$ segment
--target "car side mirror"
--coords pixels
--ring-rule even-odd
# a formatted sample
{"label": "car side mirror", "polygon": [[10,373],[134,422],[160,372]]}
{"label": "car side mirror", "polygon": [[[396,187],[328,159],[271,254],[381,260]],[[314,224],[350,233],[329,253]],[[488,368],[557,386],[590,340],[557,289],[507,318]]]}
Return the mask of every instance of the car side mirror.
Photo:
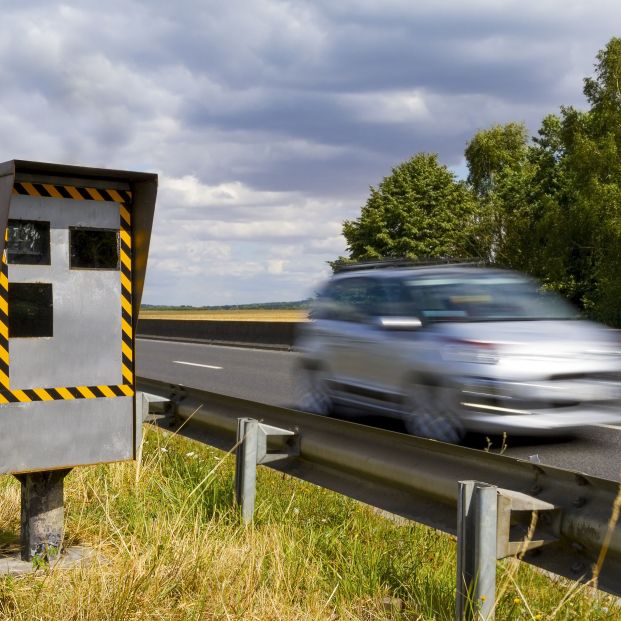
{"label": "car side mirror", "polygon": [[398,316],[395,317],[391,316],[386,316],[382,317],[378,317],[376,322],[378,327],[385,330],[392,331],[411,331],[419,329],[423,326],[422,322],[418,317]]}

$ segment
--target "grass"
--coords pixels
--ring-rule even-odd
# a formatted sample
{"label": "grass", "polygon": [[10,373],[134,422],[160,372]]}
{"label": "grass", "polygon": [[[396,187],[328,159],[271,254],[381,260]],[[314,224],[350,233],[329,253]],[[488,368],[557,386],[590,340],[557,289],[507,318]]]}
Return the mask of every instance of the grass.
{"label": "grass", "polygon": [[[77,468],[66,478],[66,544],[87,544],[98,550],[100,561],[70,570],[45,570],[21,578],[0,578],[0,619],[25,621],[230,620],[256,621],[445,620],[454,619],[455,545],[454,539],[421,525],[393,521],[352,500],[260,467],[255,524],[244,528],[233,505],[234,460],[230,455],[150,427],[146,432],[142,464],[129,463]],[[562,580],[554,582],[530,567],[512,561],[499,563],[498,592],[502,594],[497,613],[498,620],[555,619],[618,619],[621,612],[609,598]],[[10,477],[1,478],[0,546],[5,550],[15,548],[19,513],[19,487]]]}
{"label": "grass", "polygon": [[242,321],[298,322],[299,321],[306,321],[308,317],[307,311],[300,309],[253,309],[203,310],[162,310],[142,309],[139,314],[140,319],[209,320]]}

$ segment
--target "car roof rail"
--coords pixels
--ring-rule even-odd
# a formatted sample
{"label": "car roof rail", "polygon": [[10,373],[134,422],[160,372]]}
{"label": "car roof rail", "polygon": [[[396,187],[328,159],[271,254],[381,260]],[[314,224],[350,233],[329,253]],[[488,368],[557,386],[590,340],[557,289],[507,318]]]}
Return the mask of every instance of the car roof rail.
{"label": "car roof rail", "polygon": [[411,268],[418,268],[434,266],[455,265],[460,266],[476,266],[489,265],[489,262],[481,259],[457,259],[450,257],[429,257],[414,260],[405,258],[388,258],[369,261],[363,261],[352,263],[346,263],[334,265],[333,269],[335,273],[350,271],[373,269],[396,268],[404,267]]}

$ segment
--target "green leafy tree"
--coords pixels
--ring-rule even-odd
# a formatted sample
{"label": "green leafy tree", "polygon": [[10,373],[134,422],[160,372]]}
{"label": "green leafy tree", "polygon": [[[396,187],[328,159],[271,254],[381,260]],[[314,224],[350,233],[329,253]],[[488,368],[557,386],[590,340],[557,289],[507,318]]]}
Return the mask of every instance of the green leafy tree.
{"label": "green leafy tree", "polygon": [[503,179],[503,173],[509,170],[515,170],[523,165],[527,156],[528,133],[525,124],[512,122],[505,125],[495,125],[486,130],[479,131],[467,145],[465,152],[469,173],[468,181],[477,195],[481,197],[487,197],[496,192]]}
{"label": "green leafy tree", "polygon": [[332,265],[353,260],[371,260],[383,258],[460,257],[471,255],[472,243],[467,224],[472,221],[477,206],[472,194],[463,182],[459,182],[451,171],[439,162],[436,154],[419,153],[393,169],[391,175],[385,177],[378,186],[370,188],[370,195],[358,219],[343,222],[343,233],[348,244],[349,258],[340,258]]}
{"label": "green leafy tree", "polygon": [[573,184],[563,163],[565,150],[561,134],[562,122],[560,117],[552,114],[545,117],[537,136],[533,138],[528,149],[528,187],[523,189],[527,194],[526,207],[522,212],[523,216],[513,229],[511,233],[512,240],[505,246],[505,253],[511,253],[511,242],[516,244],[509,263],[513,266],[527,272],[543,281],[550,288],[561,291],[576,302],[569,288],[558,286],[565,272],[565,262],[562,258],[568,243],[566,208],[573,202]]}
{"label": "green leafy tree", "polygon": [[535,170],[528,158],[529,146],[527,130],[523,123],[509,123],[505,125],[495,125],[488,129],[477,132],[466,148],[465,155],[469,171],[468,181],[479,202],[479,213],[476,225],[475,235],[488,260],[520,269],[525,269],[525,257],[530,256],[529,237],[524,235],[524,231],[529,225],[531,216],[530,186]]}
{"label": "green leafy tree", "polygon": [[621,293],[621,39],[614,38],[598,53],[594,77],[584,79],[584,93],[591,108],[587,111],[579,111],[572,107],[563,107],[559,116],[545,118],[530,157],[538,169],[533,202],[543,211],[548,233],[537,275],[543,275],[552,286],[566,295],[593,317],[617,325],[621,325],[621,310],[618,302]]}
{"label": "green leafy tree", "polygon": [[594,76],[584,80],[584,93],[590,106],[586,112],[570,107],[561,107],[559,114],[545,117],[537,136],[529,142],[524,125],[516,123],[495,126],[477,133],[467,146],[465,154],[469,169],[468,181],[479,202],[477,237],[481,246],[488,249],[488,257],[499,263],[528,272],[544,281],[548,287],[559,291],[593,317],[617,325],[621,325],[621,308],[618,301],[621,297],[621,39],[614,37],[598,55]]}

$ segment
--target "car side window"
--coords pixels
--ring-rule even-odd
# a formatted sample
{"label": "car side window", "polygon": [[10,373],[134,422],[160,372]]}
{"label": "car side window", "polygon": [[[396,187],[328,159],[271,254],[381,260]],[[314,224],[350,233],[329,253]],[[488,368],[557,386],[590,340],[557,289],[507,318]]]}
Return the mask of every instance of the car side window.
{"label": "car side window", "polygon": [[390,317],[407,316],[412,314],[411,304],[408,303],[407,293],[402,285],[398,280],[392,279],[385,279],[376,289],[373,299],[374,301],[373,314],[377,316]]}
{"label": "car side window", "polygon": [[372,306],[372,279],[353,277],[354,278],[340,279],[329,283],[319,297],[313,310],[312,317],[318,319],[326,319],[342,321],[357,322],[365,321],[369,314]]}
{"label": "car side window", "polygon": [[392,316],[406,316],[412,314],[412,305],[408,293],[400,282],[386,279],[378,279],[367,277],[354,277],[345,279],[341,279],[330,282],[319,295],[311,311],[311,318],[356,322],[367,322],[371,317]]}

